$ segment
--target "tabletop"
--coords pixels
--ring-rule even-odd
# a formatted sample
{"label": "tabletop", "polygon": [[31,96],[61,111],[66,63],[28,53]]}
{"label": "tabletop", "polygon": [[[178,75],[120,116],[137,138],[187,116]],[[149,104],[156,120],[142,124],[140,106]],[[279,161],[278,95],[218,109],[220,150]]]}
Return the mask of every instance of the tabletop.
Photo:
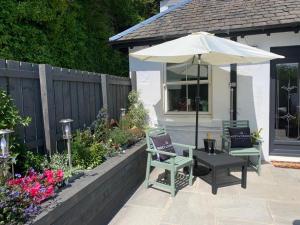
{"label": "tabletop", "polygon": [[243,159],[239,157],[232,156],[225,152],[218,150],[214,151],[217,153],[215,154],[209,154],[202,149],[197,149],[199,150],[194,150],[193,153],[194,158],[199,162],[209,166],[212,167],[220,167],[237,166],[241,166],[246,164],[246,161]]}

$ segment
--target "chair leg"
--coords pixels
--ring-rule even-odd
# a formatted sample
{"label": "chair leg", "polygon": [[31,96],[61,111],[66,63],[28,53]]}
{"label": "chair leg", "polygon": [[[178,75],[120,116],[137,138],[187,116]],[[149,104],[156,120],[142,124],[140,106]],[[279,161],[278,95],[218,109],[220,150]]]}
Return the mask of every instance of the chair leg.
{"label": "chair leg", "polygon": [[147,189],[149,187],[149,183],[150,169],[151,165],[150,167],[151,163],[151,156],[148,155],[147,160],[146,174],[144,184]]}
{"label": "chair leg", "polygon": [[171,191],[171,196],[174,197],[175,195],[175,170],[173,167],[171,170],[171,181],[170,185]]}
{"label": "chair leg", "polygon": [[189,185],[192,186],[193,182],[193,165],[190,165],[189,170]]}
{"label": "chair leg", "polygon": [[258,159],[257,172],[257,173],[260,177],[261,173],[261,154],[259,154]]}

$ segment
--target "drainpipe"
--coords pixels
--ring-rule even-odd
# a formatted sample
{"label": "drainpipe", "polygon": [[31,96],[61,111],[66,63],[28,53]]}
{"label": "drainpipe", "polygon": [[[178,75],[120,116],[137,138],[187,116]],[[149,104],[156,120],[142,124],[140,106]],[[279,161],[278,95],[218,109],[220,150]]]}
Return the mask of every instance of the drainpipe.
{"label": "drainpipe", "polygon": [[[236,120],[237,118],[237,64],[231,64],[230,67],[230,85],[229,83],[230,89],[230,120]],[[237,37],[231,37],[230,39],[234,41],[237,41]]]}

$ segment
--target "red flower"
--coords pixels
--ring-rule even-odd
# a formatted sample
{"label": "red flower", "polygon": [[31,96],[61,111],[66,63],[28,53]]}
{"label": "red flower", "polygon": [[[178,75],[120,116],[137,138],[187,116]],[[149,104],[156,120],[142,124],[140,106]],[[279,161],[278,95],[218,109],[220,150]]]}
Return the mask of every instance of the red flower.
{"label": "red flower", "polygon": [[48,187],[47,188],[45,192],[46,196],[49,197],[54,195],[54,189],[53,185],[51,185]]}
{"label": "red flower", "polygon": [[45,169],[44,174],[47,178],[49,177],[53,177],[53,171],[51,170],[46,170]]}
{"label": "red flower", "polygon": [[10,179],[7,183],[9,186],[20,185],[23,180],[22,178],[17,178],[19,179]]}
{"label": "red flower", "polygon": [[41,186],[41,184],[37,182],[35,183],[34,183],[32,187],[28,189],[29,188],[25,188],[29,191],[30,196],[33,197],[37,196],[40,190]]}
{"label": "red flower", "polygon": [[62,182],[63,180],[64,175],[63,170],[59,169],[60,170],[57,170],[56,174],[57,182]]}
{"label": "red flower", "polygon": [[51,184],[49,185],[54,184],[55,184],[55,181],[53,177],[48,177],[46,178],[47,184]]}

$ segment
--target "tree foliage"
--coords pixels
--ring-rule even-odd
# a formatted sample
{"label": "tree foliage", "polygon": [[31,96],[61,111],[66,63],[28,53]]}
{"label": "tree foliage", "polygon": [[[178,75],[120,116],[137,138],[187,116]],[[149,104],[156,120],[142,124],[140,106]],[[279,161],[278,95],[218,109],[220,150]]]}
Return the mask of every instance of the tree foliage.
{"label": "tree foliage", "polygon": [[157,12],[158,0],[50,0],[2,0],[0,6],[0,58],[40,63],[47,63],[56,66],[91,71],[121,75],[127,75],[128,71],[127,53],[114,50],[108,43],[108,38],[113,35],[151,16]]}

